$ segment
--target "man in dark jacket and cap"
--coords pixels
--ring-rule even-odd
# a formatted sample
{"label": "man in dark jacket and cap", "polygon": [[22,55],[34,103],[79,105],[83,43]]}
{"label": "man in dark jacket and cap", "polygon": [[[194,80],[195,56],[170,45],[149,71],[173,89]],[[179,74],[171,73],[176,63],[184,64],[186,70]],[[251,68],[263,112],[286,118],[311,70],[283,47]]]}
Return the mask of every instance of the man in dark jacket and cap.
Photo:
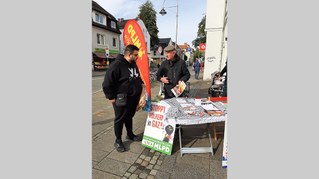
{"label": "man in dark jacket and cap", "polygon": [[[190,78],[190,74],[188,69],[184,60],[180,59],[180,57],[176,54],[176,50],[174,46],[172,45],[168,45],[164,50],[165,52],[166,60],[161,63],[161,65],[158,70],[157,75],[157,80],[163,83],[164,83],[164,91],[165,99],[167,99],[175,97],[175,96],[171,90],[173,88],[177,85],[179,81],[183,81],[186,83],[189,79]],[[181,97],[185,96],[184,92],[180,97]]]}
{"label": "man in dark jacket and cap", "polygon": [[137,66],[135,61],[137,60],[139,48],[134,45],[128,45],[124,51],[124,55],[119,54],[114,62],[112,62],[109,68],[106,72],[103,84],[102,85],[105,96],[109,99],[113,106],[115,115],[114,124],[114,130],[116,138],[114,145],[119,152],[124,152],[125,148],[122,142],[121,136],[122,136],[123,125],[125,124],[126,129],[127,133],[127,139],[135,141],[141,141],[141,138],[133,134],[133,125],[132,119],[135,114],[142,90],[142,84],[143,82],[140,76],[139,70]]}

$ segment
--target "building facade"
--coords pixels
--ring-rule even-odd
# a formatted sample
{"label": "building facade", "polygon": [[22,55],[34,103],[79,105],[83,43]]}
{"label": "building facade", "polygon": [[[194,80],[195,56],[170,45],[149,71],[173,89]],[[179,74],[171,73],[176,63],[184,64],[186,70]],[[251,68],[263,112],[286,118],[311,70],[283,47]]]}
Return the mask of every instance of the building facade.
{"label": "building facade", "polygon": [[207,0],[206,23],[206,29],[205,27],[206,35],[206,41],[205,62],[203,78],[205,80],[211,78],[211,73],[217,71],[221,71],[224,66],[228,56],[227,53],[227,21],[228,17],[227,14],[228,10],[227,5],[227,0]]}
{"label": "building facade", "polygon": [[109,64],[113,61],[120,52],[120,35],[121,33],[118,27],[118,22],[114,16],[109,13],[96,2],[92,1],[92,66],[94,70],[99,69],[106,69]]}

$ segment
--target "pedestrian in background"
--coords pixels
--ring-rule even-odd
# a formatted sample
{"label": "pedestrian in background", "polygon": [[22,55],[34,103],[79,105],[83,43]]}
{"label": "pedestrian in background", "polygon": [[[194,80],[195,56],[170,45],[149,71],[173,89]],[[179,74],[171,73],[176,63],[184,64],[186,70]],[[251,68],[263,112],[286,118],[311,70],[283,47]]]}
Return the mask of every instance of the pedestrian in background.
{"label": "pedestrian in background", "polygon": [[135,135],[133,132],[133,120],[140,97],[142,90],[142,84],[143,82],[140,76],[139,70],[136,64],[139,48],[134,45],[128,45],[124,51],[124,55],[119,54],[114,62],[110,66],[105,75],[103,84],[102,85],[104,94],[110,101],[112,103],[115,115],[114,124],[114,130],[116,138],[114,145],[118,152],[124,152],[125,148],[123,144],[121,136],[122,136],[123,125],[125,124],[127,134],[126,138],[130,140],[137,141],[141,141],[140,137]]}
{"label": "pedestrian in background", "polygon": [[[189,80],[190,76],[190,75],[189,71],[184,60],[180,59],[180,58],[176,53],[175,47],[173,45],[169,45],[164,49],[165,53],[166,60],[162,62],[160,68],[158,69],[157,76],[157,80],[163,83],[164,83],[164,91],[165,99],[167,99],[175,97],[175,96],[171,90],[173,88],[177,85],[179,81],[184,81],[185,83]],[[186,96],[183,92],[180,97]]]}
{"label": "pedestrian in background", "polygon": [[196,59],[193,66],[195,74],[195,79],[199,79],[200,65],[200,63],[198,59]]}

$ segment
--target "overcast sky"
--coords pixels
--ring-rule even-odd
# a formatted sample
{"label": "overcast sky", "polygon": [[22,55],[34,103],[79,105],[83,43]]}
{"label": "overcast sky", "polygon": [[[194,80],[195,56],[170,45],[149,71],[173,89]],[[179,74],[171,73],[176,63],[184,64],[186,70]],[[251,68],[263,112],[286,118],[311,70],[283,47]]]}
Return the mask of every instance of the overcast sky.
{"label": "overcast sky", "polygon": [[[206,12],[206,0],[178,0],[178,6],[179,10],[178,15],[178,38],[177,40],[178,44],[182,44],[185,42],[191,45],[192,40],[196,38],[199,23]],[[167,14],[163,16],[157,13],[157,25],[159,32],[158,34],[159,38],[172,38],[173,41],[175,41],[176,27],[176,7],[171,7],[172,6],[176,6],[177,0],[151,0],[154,7],[155,11],[159,12],[162,8],[164,2],[164,7],[170,7],[172,8],[165,8]],[[97,3],[110,13],[117,19],[119,18],[130,19],[137,17],[139,10],[139,6],[146,2],[146,0],[95,0]]]}

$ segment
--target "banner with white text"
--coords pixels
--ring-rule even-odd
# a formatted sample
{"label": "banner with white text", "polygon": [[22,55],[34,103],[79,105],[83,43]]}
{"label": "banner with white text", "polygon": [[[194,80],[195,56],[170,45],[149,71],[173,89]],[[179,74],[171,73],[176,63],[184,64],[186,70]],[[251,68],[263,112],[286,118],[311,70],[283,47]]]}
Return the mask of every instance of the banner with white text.
{"label": "banner with white text", "polygon": [[176,122],[174,118],[167,118],[166,114],[171,106],[166,103],[167,102],[161,101],[159,102],[152,102],[151,105],[151,110],[148,114],[148,116],[146,122],[142,144],[144,146],[160,152],[164,153],[168,155],[171,155],[172,151],[174,136],[175,132]]}

